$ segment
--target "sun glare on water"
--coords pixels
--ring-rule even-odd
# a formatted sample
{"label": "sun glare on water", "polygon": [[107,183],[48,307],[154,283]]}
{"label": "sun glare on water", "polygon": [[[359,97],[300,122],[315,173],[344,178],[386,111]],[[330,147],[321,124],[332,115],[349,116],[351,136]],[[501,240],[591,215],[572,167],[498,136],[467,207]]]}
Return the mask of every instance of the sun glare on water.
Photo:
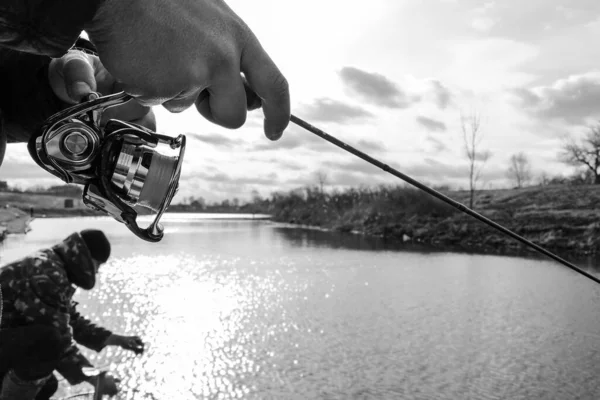
{"label": "sun glare on water", "polygon": [[210,397],[225,398],[240,398],[250,390],[235,374],[253,371],[254,363],[245,356],[242,344],[244,333],[239,331],[243,328],[244,309],[249,307],[251,299],[245,296],[246,291],[232,278],[229,269],[223,277],[218,271],[231,266],[235,261],[216,258],[200,260],[188,255],[179,255],[155,257],[137,255],[111,262],[105,266],[93,294],[84,292],[79,295],[81,311],[90,318],[120,334],[140,335],[146,344],[146,353],[139,357],[120,349],[108,348],[97,354],[85,351],[96,366],[110,365],[110,369],[122,379],[122,398],[169,398],[186,399]]}

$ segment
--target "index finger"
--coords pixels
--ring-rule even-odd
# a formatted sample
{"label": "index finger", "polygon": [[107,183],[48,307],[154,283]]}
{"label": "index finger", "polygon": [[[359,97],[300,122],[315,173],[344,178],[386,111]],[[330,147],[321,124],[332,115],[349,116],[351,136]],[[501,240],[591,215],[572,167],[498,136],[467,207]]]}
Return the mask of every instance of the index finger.
{"label": "index finger", "polygon": [[291,112],[289,86],[286,79],[272,60],[262,47],[257,38],[253,35],[241,54],[241,69],[251,87],[262,100],[262,106],[265,117],[265,126],[264,124],[265,135],[272,140],[276,140],[280,138],[289,123]]}

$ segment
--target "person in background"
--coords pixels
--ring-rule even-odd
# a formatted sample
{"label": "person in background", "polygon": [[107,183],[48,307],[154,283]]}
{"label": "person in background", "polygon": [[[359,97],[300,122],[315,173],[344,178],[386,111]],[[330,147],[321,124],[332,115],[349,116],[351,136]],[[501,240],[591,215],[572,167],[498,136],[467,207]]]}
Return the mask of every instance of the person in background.
{"label": "person in background", "polygon": [[[37,400],[48,399],[57,391],[58,383],[53,372],[58,371],[71,385],[86,381],[95,385],[97,377],[87,377],[81,368],[93,366],[81,353],[74,341],[99,353],[105,346],[116,346],[142,354],[143,343],[139,336],[121,336],[94,324],[79,314],[72,299],[77,287],[87,290],[94,288],[99,267],[109,259],[111,250],[110,242],[102,231],[89,229],[74,233],[53,247],[41,250],[22,259],[0,267],[1,312],[0,317],[0,400]],[[115,380],[108,375],[101,389],[105,394],[116,394]]]}

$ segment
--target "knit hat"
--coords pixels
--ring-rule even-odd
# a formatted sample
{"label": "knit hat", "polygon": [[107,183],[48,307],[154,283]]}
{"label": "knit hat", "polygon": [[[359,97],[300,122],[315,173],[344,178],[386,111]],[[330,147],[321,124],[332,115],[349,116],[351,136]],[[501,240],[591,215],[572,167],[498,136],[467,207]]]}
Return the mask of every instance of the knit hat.
{"label": "knit hat", "polygon": [[110,242],[103,232],[99,230],[88,229],[80,232],[80,234],[91,254],[92,258],[102,263],[106,262],[110,256],[111,250]]}

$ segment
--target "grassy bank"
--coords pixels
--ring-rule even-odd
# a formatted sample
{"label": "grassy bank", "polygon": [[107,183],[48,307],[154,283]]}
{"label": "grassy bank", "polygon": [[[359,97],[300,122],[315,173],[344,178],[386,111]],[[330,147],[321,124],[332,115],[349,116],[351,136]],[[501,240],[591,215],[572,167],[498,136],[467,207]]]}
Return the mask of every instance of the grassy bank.
{"label": "grassy bank", "polygon": [[[317,226],[343,232],[357,232],[400,240],[407,240],[441,246],[504,252],[528,250],[519,243],[469,216],[463,214],[453,208],[425,193],[412,188],[390,187],[376,190],[354,189],[339,193],[321,194],[317,189],[308,189],[274,197],[269,212],[275,221]],[[507,190],[486,190],[478,193],[474,207],[476,211],[540,245],[564,254],[596,254],[600,252],[600,185],[584,185],[578,186],[559,185]],[[468,192],[452,191],[443,193],[464,204],[468,204]]]}
{"label": "grassy bank", "polygon": [[0,242],[4,239],[7,234],[13,234],[26,233],[29,228],[29,223],[31,220],[30,216],[26,213],[19,209],[14,207],[5,207],[0,208]]}
{"label": "grassy bank", "polygon": [[[269,198],[238,206],[214,205],[200,209],[188,206],[173,205],[169,212],[237,212],[271,214],[273,221],[320,227],[342,232],[354,232],[401,241],[408,241],[445,247],[508,253],[529,251],[521,244],[425,193],[409,187],[382,187],[377,189],[354,189],[332,193],[322,193],[316,188],[307,188],[286,193],[276,193]],[[600,185],[556,185],[507,190],[488,190],[477,193],[474,207],[476,211],[540,245],[559,253],[584,255],[600,253]],[[90,216],[103,215],[86,207],[77,195],[38,194],[11,192],[0,192],[0,210],[7,206],[19,212],[20,217],[16,217],[14,212],[4,212],[4,223],[0,218],[0,231],[10,218],[17,220],[11,226],[11,231],[18,231],[23,222],[28,221],[32,207],[34,217]],[[462,204],[468,204],[468,191],[441,191]],[[73,200],[72,208],[64,208],[67,199]]]}
{"label": "grassy bank", "polygon": [[[8,233],[25,233],[29,228],[29,222],[34,218],[103,215],[94,211],[83,205],[80,198],[72,195],[60,195],[49,193],[0,192],[0,242]],[[72,201],[72,208],[65,208],[65,200]]]}

